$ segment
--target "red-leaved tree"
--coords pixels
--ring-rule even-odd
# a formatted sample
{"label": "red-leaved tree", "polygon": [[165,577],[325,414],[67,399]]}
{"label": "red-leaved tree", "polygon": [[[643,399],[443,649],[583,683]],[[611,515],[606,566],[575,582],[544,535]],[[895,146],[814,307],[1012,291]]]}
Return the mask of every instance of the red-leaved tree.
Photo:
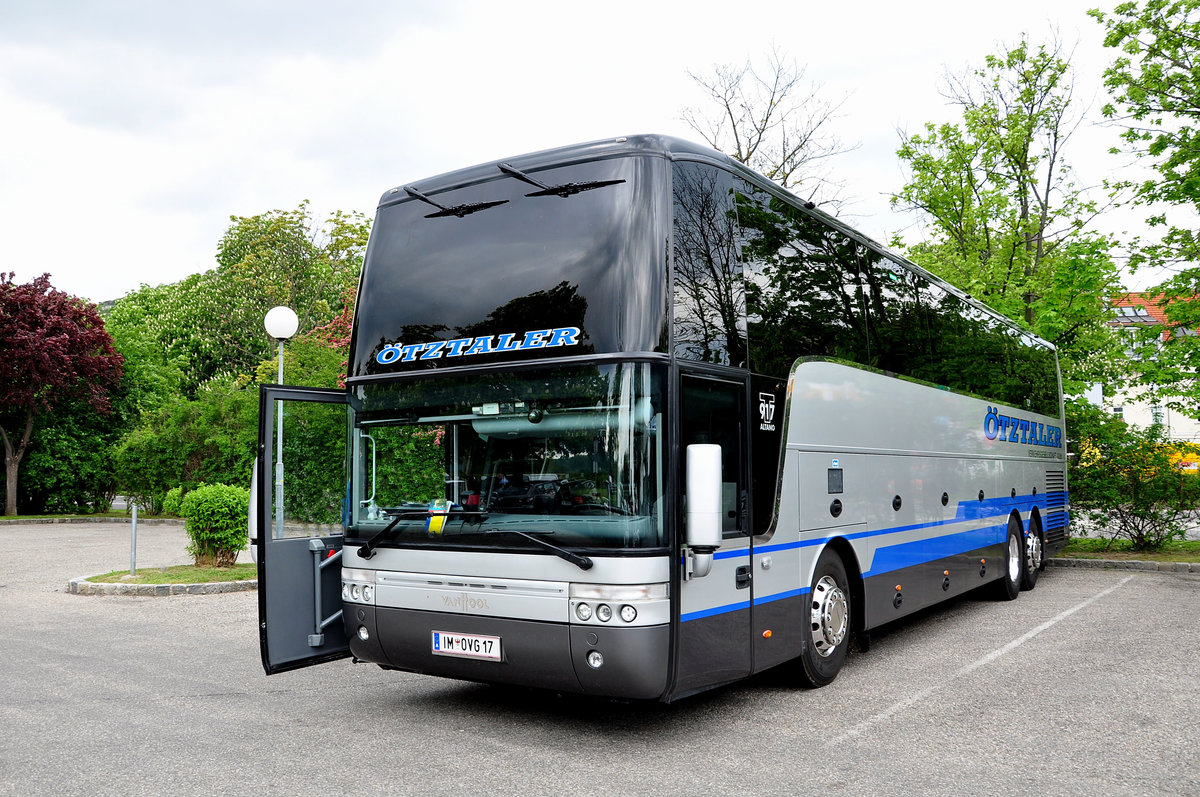
{"label": "red-leaved tree", "polygon": [[25,284],[15,284],[15,273],[0,273],[0,436],[4,445],[6,480],[5,515],[15,515],[19,465],[30,442],[35,416],[65,402],[83,399],[101,414],[110,411],[109,391],[121,382],[123,357],[116,352],[95,306],[52,287],[47,273]]}

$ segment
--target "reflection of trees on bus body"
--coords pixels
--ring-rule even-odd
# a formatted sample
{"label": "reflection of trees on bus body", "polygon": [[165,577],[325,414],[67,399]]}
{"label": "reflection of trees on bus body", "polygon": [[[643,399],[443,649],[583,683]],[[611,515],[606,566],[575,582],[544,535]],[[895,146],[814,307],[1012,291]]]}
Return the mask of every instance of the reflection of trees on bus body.
{"label": "reflection of trees on bus body", "polygon": [[750,367],[755,371],[783,378],[798,357],[824,357],[840,359],[1058,416],[1055,356],[1029,336],[1012,329],[989,314],[973,306],[922,273],[914,271],[853,240],[840,231],[758,188],[739,182],[736,203],[745,273]]}
{"label": "reflection of trees on bus body", "polygon": [[673,187],[675,222],[674,233],[674,329],[676,354],[687,359],[737,366],[746,365],[744,313],[745,304],[741,265],[737,258],[736,216],[732,203],[733,177],[728,173],[694,164],[683,164],[675,171]]}

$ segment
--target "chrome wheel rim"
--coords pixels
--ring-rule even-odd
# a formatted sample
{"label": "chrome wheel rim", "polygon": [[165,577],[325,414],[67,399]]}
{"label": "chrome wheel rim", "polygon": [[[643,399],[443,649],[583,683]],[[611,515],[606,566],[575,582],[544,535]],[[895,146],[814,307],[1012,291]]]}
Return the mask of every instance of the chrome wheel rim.
{"label": "chrome wheel rim", "polygon": [[819,579],[812,591],[810,623],[813,646],[817,653],[824,658],[830,656],[845,638],[848,628],[848,603],[846,595],[831,576],[827,575]]}
{"label": "chrome wheel rim", "polygon": [[1021,562],[1020,549],[1020,543],[1018,537],[1014,534],[1010,534],[1008,546],[1008,577],[1011,582],[1015,582],[1019,579]]}
{"label": "chrome wheel rim", "polygon": [[1031,533],[1028,538],[1027,547],[1028,552],[1027,559],[1027,568],[1032,572],[1040,569],[1043,555],[1041,537],[1035,533]]}

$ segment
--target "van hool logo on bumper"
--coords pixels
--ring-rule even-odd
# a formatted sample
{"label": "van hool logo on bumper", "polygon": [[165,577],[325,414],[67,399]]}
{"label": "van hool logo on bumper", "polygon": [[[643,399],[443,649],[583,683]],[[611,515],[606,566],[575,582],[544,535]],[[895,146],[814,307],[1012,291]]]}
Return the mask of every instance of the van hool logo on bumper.
{"label": "van hool logo on bumper", "polygon": [[377,362],[384,365],[400,362],[411,362],[419,360],[434,360],[449,357],[468,356],[578,345],[581,331],[577,326],[529,331],[522,333],[510,333],[413,344],[394,343],[383,347],[376,357]]}
{"label": "van hool logo on bumper", "polygon": [[988,440],[999,439],[1003,441],[1021,444],[1059,448],[1062,443],[1062,430],[1054,426],[1049,426],[1032,421],[998,414],[998,409],[989,406],[984,421],[984,433]]}

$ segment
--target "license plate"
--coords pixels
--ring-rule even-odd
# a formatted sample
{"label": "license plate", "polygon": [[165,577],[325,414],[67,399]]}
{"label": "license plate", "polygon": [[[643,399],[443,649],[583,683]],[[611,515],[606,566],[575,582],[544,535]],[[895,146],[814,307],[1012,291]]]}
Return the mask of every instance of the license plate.
{"label": "license plate", "polygon": [[432,653],[436,655],[452,656],[495,661],[501,661],[501,637],[433,631],[432,636]]}

